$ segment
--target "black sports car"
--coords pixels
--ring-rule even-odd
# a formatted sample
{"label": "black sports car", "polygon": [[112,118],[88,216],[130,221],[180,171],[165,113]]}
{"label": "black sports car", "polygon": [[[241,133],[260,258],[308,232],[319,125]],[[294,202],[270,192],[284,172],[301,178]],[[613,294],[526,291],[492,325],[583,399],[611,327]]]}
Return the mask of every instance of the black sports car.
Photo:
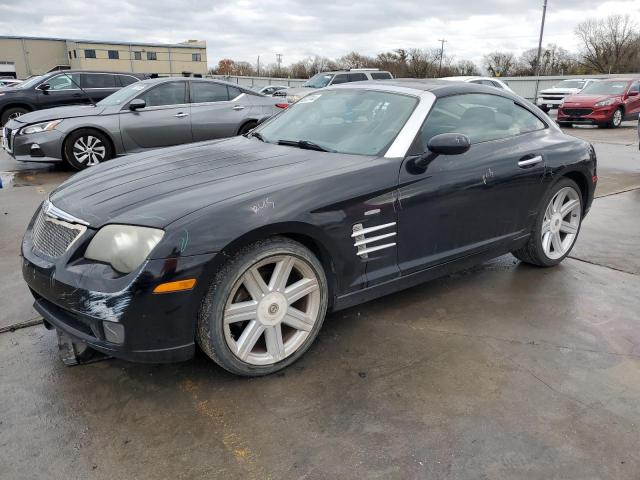
{"label": "black sports car", "polygon": [[595,150],[586,142],[564,134],[544,113],[518,96],[479,84],[389,80],[330,87],[308,96],[244,136],[165,149],[105,163],[75,175],[53,192],[32,219],[23,241],[23,273],[47,325],[65,333],[78,343],[126,360],[150,362],[176,361],[191,358],[197,342],[215,362],[239,375],[261,375],[276,371],[299,359],[316,337],[328,310],[336,311],[510,252],[526,263],[542,266],[558,265],[571,250],[592,200],[597,179]]}

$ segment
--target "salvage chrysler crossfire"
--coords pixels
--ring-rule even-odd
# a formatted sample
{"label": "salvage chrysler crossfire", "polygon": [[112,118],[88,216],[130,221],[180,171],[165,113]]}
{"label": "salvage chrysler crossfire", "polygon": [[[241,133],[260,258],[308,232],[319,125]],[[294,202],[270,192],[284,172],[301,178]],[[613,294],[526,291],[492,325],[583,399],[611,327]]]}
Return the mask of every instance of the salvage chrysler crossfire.
{"label": "salvage chrysler crossfire", "polygon": [[142,153],[126,159],[115,159],[75,175],[56,189],[36,212],[22,241],[23,274],[46,325],[97,351],[130,361],[165,362],[191,359],[197,345],[218,364],[237,375],[267,375],[286,367],[301,357],[317,337],[325,315],[510,252],[523,262],[543,267],[559,264],[572,249],[593,199],[597,179],[595,151],[588,143],[564,134],[541,110],[510,92],[481,85],[442,81],[386,80],[329,87],[308,96],[245,135]]}

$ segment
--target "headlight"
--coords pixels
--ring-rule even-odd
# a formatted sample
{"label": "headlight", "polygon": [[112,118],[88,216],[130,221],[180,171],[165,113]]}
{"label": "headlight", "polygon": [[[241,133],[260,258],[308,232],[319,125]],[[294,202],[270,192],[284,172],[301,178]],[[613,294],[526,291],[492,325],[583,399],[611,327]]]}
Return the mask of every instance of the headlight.
{"label": "headlight", "polygon": [[163,230],[153,228],[114,224],[103,226],[93,238],[87,248],[84,255],[85,258],[110,264],[115,270],[121,273],[130,273],[139,267],[146,259],[155,246],[160,242],[164,234]]}
{"label": "headlight", "polygon": [[52,130],[63,121],[60,118],[59,120],[55,120],[36,124],[30,125],[22,128],[19,133],[22,134],[30,134],[43,132]]}
{"label": "headlight", "polygon": [[597,107],[608,106],[613,104],[616,103],[616,99],[608,99],[595,103],[596,108]]}

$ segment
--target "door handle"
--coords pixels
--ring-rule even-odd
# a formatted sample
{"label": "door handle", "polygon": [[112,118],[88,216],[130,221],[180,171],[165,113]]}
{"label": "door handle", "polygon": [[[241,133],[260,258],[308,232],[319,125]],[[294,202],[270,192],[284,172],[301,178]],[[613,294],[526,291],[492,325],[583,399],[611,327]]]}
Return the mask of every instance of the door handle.
{"label": "door handle", "polygon": [[245,107],[241,105],[234,105],[236,106],[232,107],[233,110],[237,110],[238,111],[244,109]]}
{"label": "door handle", "polygon": [[542,156],[538,155],[530,158],[525,157],[518,161],[518,166],[522,168],[524,168],[532,166],[542,162],[543,160]]}
{"label": "door handle", "polygon": [[174,116],[178,118],[188,117],[186,116],[190,115],[188,113],[180,112],[175,115]]}

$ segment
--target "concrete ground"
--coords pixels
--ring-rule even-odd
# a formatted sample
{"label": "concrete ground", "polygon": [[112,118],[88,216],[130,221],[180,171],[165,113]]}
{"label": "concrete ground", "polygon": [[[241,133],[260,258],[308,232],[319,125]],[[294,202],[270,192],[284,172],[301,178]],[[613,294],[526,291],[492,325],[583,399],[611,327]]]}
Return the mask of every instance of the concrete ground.
{"label": "concrete ground", "polygon": [[[637,249],[640,244],[640,155],[632,123],[618,130],[572,129],[567,132],[593,141],[600,161],[597,197],[570,258],[552,270],[523,266],[510,256],[328,317],[315,345],[298,363],[280,374],[261,379],[240,379],[222,371],[200,353],[195,360],[176,365],[146,366],[112,360],[79,367],[65,368],[58,359],[55,336],[39,325],[0,334],[0,473],[2,479],[79,478],[191,479],[195,478],[282,479],[440,478],[463,479],[639,479],[640,472],[640,262]],[[0,154],[0,321],[0,328],[37,318],[18,269],[20,236],[39,201],[69,173],[60,170],[19,165]]]}

